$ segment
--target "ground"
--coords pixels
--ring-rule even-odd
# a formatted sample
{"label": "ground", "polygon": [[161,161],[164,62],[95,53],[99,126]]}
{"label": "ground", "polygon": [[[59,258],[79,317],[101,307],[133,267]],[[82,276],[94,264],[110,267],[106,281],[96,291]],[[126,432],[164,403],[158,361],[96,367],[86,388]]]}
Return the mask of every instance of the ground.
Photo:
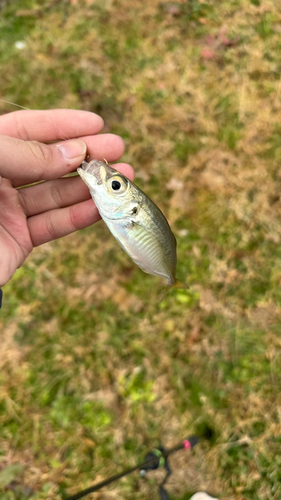
{"label": "ground", "polygon": [[[174,472],[167,485],[172,500],[188,500],[193,492],[204,489],[223,500],[275,500],[281,498],[281,334],[281,203],[280,192],[281,170],[281,6],[275,0],[167,1],[152,0],[25,1],[0,2],[0,113],[17,110],[5,100],[33,109],[74,108],[97,112],[105,119],[105,130],[120,134],[126,141],[126,152],[122,159],[134,165],[137,184],[162,208],[178,241],[178,278],[190,285],[188,290],[172,290],[161,303],[163,284],[139,270],[110,235],[103,222],[65,238],[37,248],[4,289],[4,306],[0,316],[0,492],[0,500],[62,498],[141,461],[148,451],[161,443],[172,446],[190,434],[209,435],[191,452],[180,452],[170,459]],[[164,472],[159,470],[144,480],[136,473],[91,497],[100,500],[157,498],[157,485]]]}

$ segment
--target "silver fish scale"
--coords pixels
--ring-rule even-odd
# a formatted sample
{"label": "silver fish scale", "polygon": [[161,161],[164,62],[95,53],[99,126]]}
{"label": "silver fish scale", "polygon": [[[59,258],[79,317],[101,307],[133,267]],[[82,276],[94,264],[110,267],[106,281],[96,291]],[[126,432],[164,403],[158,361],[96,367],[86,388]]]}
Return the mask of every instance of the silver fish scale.
{"label": "silver fish scale", "polygon": [[104,162],[94,160],[89,163],[85,162],[78,169],[78,173],[89,188],[92,197],[96,204],[101,216],[114,236],[121,246],[141,269],[147,273],[165,278],[172,287],[177,281],[175,277],[177,256],[176,251],[176,240],[165,217],[161,211],[147,195],[131,181]]}

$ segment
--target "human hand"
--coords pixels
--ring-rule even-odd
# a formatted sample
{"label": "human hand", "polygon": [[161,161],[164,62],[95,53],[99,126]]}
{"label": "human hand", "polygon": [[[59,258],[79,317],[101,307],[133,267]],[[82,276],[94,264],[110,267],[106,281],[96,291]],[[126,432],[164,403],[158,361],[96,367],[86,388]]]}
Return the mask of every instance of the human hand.
{"label": "human hand", "polygon": [[[61,178],[76,169],[86,157],[115,161],[123,155],[124,145],[122,138],[112,134],[97,135],[103,127],[103,119],[91,112],[71,110],[50,110],[48,111],[17,111],[0,117],[0,287],[5,284],[22,264],[34,247],[68,234],[74,231],[88,226],[101,219],[87,187],[79,176],[65,178]],[[133,168],[123,162],[113,166],[133,180]],[[29,185],[40,181],[45,181],[38,184]],[[60,142],[50,144],[51,140]]]}

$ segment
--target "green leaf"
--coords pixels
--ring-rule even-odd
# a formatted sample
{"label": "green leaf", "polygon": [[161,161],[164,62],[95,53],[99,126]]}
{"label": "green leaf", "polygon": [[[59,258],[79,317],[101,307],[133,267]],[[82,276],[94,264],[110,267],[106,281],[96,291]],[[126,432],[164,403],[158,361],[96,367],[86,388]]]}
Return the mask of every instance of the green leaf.
{"label": "green leaf", "polygon": [[24,466],[19,464],[13,464],[8,466],[0,472],[0,488],[3,488],[7,486],[21,473],[24,468]]}

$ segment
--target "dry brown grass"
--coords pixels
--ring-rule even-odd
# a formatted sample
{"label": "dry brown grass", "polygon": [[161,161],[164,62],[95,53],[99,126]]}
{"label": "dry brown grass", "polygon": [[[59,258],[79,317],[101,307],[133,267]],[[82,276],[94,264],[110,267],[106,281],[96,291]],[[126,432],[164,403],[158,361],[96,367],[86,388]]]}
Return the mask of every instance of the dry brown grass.
{"label": "dry brown grass", "polygon": [[[174,291],[159,305],[160,288],[153,277],[145,276],[130,263],[102,224],[35,250],[25,266],[5,288],[5,299],[0,321],[0,405],[0,467],[19,462],[26,466],[17,483],[20,489],[24,483],[34,489],[34,498],[59,498],[61,494],[72,493],[135,463],[160,441],[168,445],[209,425],[215,434],[212,443],[202,442],[191,457],[181,453],[172,458],[174,472],[168,488],[173,498],[185,500],[196,490],[205,489],[223,499],[280,499],[280,365],[281,353],[280,330],[280,158],[281,103],[280,64],[281,7],[274,0],[205,2],[192,0],[175,3],[152,1],[109,1],[101,2],[52,2],[23,6],[11,4],[2,20],[0,97],[30,108],[75,107],[99,112],[106,121],[106,129],[124,135],[128,147],[124,159],[135,167],[137,183],[163,208],[178,239],[179,276],[191,285],[189,292]],[[158,481],[144,482],[134,475],[92,498],[156,498]],[[23,488],[17,493],[11,489],[9,498],[26,498]],[[19,52],[13,43],[24,39],[27,48]],[[13,109],[5,103],[0,103],[2,113]]]}

